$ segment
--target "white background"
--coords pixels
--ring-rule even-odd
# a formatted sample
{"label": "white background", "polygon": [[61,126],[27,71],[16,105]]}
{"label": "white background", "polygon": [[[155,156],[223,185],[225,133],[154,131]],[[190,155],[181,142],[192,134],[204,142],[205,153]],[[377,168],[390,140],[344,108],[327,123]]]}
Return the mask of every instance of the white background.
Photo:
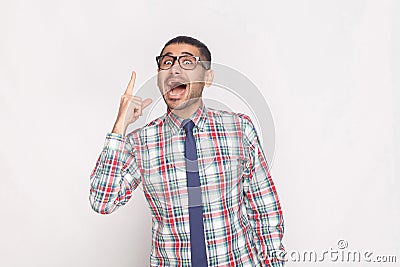
{"label": "white background", "polygon": [[[286,226],[284,243],[288,251],[314,250],[319,253],[336,247],[339,239],[347,239],[350,250],[371,251],[376,255],[396,255],[400,262],[399,136],[400,64],[400,1],[260,1],[256,2],[232,1],[54,1],[3,0],[0,4],[0,108],[1,129],[0,162],[1,169],[0,200],[0,266],[148,266],[151,228],[151,218],[141,190],[137,190],[129,203],[111,215],[105,216],[94,213],[88,203],[89,176],[102,147],[106,133],[110,131],[116,116],[120,97],[129,79],[131,70],[137,70],[137,87],[148,79],[156,72],[155,58],[166,41],[180,34],[190,35],[204,41],[212,52],[214,61],[225,64],[242,72],[256,84],[265,96],[273,113],[276,130],[276,148],[272,172],[282,204]],[[326,261],[318,266],[363,266],[367,263],[355,264]],[[291,262],[286,266],[309,266],[313,264]],[[376,263],[370,263],[366,266],[383,266]]]}

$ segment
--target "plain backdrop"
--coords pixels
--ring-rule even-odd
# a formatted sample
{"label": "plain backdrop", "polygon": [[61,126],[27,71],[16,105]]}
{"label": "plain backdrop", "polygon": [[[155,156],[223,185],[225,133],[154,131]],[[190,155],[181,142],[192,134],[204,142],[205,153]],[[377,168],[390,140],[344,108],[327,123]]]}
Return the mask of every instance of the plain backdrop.
{"label": "plain backdrop", "polygon": [[[120,98],[133,70],[137,71],[137,88],[156,73],[155,58],[167,40],[181,34],[193,36],[205,42],[212,52],[214,61],[230,66],[247,76],[259,89],[267,100],[274,118],[276,148],[271,171],[282,203],[286,228],[284,241],[287,251],[313,250],[319,253],[336,247],[339,239],[347,240],[349,249],[363,251],[368,250],[377,255],[397,255],[397,264],[384,264],[395,267],[400,260],[400,199],[399,195],[400,129],[399,109],[400,91],[400,1],[247,1],[122,1],[1,0],[0,5],[0,114],[1,123],[0,166],[0,266],[83,266],[149,266],[151,218],[142,190],[137,190],[129,203],[111,215],[98,215],[89,207],[89,176],[116,117]],[[288,262],[287,266],[363,266],[367,265],[326,261],[320,263]],[[368,263],[368,266],[383,266],[377,263]]]}

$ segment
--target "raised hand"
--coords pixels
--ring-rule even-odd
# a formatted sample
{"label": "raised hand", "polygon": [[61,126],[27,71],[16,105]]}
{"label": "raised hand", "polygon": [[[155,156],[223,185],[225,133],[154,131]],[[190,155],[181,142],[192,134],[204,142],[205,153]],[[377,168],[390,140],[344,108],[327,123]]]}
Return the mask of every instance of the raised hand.
{"label": "raised hand", "polygon": [[133,71],[130,81],[124,93],[121,97],[118,115],[112,131],[112,132],[124,135],[126,130],[129,125],[137,120],[142,114],[142,110],[148,106],[152,103],[152,99],[148,98],[144,100],[141,99],[141,97],[133,95],[133,90],[136,77],[136,73]]}

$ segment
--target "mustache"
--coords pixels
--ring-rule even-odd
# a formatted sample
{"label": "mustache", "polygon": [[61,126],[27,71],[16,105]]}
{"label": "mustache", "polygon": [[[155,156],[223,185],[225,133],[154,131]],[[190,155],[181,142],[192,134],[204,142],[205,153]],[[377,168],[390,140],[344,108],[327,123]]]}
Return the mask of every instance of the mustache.
{"label": "mustache", "polygon": [[167,84],[171,82],[179,83],[183,84],[198,83],[203,83],[207,80],[203,79],[197,79],[191,80],[187,78],[180,76],[169,76],[165,79],[164,83]]}
{"label": "mustache", "polygon": [[179,82],[186,83],[190,81],[186,78],[181,76],[171,76],[173,75],[169,76],[165,79],[165,83],[168,83],[173,81],[174,82]]}

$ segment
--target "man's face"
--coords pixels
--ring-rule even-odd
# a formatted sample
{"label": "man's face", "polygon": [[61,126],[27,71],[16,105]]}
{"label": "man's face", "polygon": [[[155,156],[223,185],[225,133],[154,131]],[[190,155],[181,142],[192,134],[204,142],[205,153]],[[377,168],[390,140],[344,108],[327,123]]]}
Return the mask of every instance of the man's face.
{"label": "man's face", "polygon": [[[212,81],[213,75],[212,70],[205,70],[200,62],[199,62],[193,70],[186,70],[181,68],[177,60],[176,60],[173,66],[167,70],[158,69],[158,86],[168,107],[171,109],[183,109],[191,105],[201,99],[202,93],[204,86],[210,86]],[[161,56],[166,55],[176,56],[191,55],[199,57],[204,61],[205,59],[200,53],[198,48],[189,44],[173,44],[166,46]]]}

